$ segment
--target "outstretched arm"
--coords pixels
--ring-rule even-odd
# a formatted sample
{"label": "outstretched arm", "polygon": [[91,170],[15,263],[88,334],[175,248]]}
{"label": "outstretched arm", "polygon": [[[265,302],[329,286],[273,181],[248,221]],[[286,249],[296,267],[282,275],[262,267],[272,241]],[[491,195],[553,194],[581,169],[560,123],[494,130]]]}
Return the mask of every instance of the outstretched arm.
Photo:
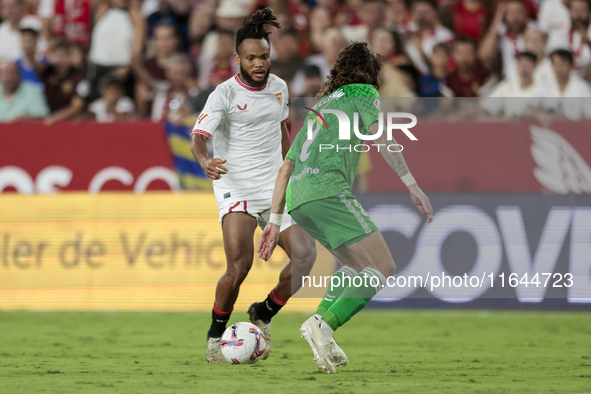
{"label": "outstretched arm", "polygon": [[215,158],[209,158],[206,143],[207,137],[201,134],[196,133],[192,133],[191,138],[191,151],[195,159],[204,170],[209,178],[215,180],[219,180],[223,174],[228,172],[227,168],[223,165],[226,161],[226,160]]}
{"label": "outstretched arm", "polygon": [[283,211],[286,201],[286,191],[295,163],[291,158],[286,157],[278,173],[273,195],[271,209],[271,217],[262,234],[259,245],[257,250],[261,259],[268,261],[272,254],[277,244]]}
{"label": "outstretched arm", "polygon": [[[427,222],[430,223],[433,219],[434,212],[429,199],[419,187],[412,176],[401,151],[396,151],[392,152],[387,149],[381,149],[381,154],[391,168],[399,175],[401,179],[408,188],[411,196],[412,201],[416,204],[422,214],[428,217]],[[377,139],[377,143],[386,145],[397,144],[397,143],[393,138],[389,142],[383,132],[382,135]],[[369,129],[371,134],[375,134],[378,130],[378,122],[374,122]]]}

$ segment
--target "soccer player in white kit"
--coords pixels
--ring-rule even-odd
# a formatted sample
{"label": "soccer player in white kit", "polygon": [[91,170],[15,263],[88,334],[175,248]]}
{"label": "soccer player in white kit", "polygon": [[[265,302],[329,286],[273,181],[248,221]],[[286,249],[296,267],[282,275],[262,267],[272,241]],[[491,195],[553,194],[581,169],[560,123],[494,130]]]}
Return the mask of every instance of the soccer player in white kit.
{"label": "soccer player in white kit", "polygon": [[[257,225],[262,228],[271,220],[275,223],[281,223],[279,243],[291,260],[292,251],[291,234],[291,219],[287,213],[279,217],[271,217],[270,209],[276,176],[291,145],[286,123],[289,117],[288,90],[286,83],[270,72],[270,42],[264,25],[280,27],[270,9],[266,8],[255,13],[236,33],[236,51],[235,58],[240,67],[240,73],[219,85],[211,94],[193,129],[191,149],[195,158],[213,181],[214,191],[218,205],[227,262],[227,269],[218,282],[212,314],[212,323],[207,335],[207,347],[206,358],[209,363],[222,363],[227,362],[221,354],[220,341],[238,295],[240,286],[252,266],[254,253],[253,237]],[[291,261],[282,270],[277,286],[272,290],[265,301],[251,305],[248,312],[251,321],[263,331],[267,345],[263,358],[267,359],[270,348],[270,320],[291,297]],[[315,256],[306,257],[307,250],[293,251],[304,258],[302,264],[313,263]],[[213,137],[214,158],[209,158],[205,141]]]}

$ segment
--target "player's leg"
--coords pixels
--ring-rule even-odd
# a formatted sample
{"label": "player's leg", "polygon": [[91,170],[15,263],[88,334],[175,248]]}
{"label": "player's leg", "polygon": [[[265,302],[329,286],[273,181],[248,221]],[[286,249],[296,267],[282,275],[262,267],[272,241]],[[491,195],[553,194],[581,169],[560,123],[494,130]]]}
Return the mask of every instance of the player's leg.
{"label": "player's leg", "polygon": [[[384,241],[374,224],[356,199],[349,193],[332,198],[323,199],[308,205],[306,215],[312,219],[317,228],[321,230],[326,239],[325,244],[330,252],[345,266],[335,274],[332,284],[337,284],[328,289],[315,315],[306,321],[302,327],[302,334],[313,339],[308,341],[321,359],[329,359],[334,365],[343,366],[347,364],[347,357],[337,345],[333,337],[334,330],[363,308],[385,282],[384,275],[391,275],[394,271],[394,264]],[[368,281],[374,286],[358,287]],[[334,368],[328,367],[325,372],[334,372]],[[334,315],[335,311],[342,320]]]}
{"label": "player's leg", "polygon": [[207,336],[208,342],[207,360],[211,363],[222,363],[226,360],[221,355],[220,340],[229,319],[239,292],[240,286],[246,277],[253,263],[254,248],[253,238],[258,220],[246,213],[236,212],[225,215],[222,220],[223,239],[227,263],[227,268],[217,284],[214,306],[212,312],[212,322]]}
{"label": "player's leg", "polygon": [[340,296],[321,317],[333,331],[340,327],[366,306],[369,301],[385,286],[387,277],[393,275],[396,267],[383,236],[379,231],[374,231],[368,236],[349,245],[332,250],[333,255],[346,265],[352,265],[356,264],[364,268],[356,276],[346,281],[345,286]]}
{"label": "player's leg", "polygon": [[[270,332],[271,320],[287,302],[291,295],[301,287],[301,277],[307,275],[310,271],[316,259],[316,252],[314,239],[305,232],[300,226],[293,225],[280,233],[278,244],[287,254],[290,260],[281,271],[278,283],[263,302],[255,302],[249,308],[248,312],[251,322],[261,329],[265,336],[267,346],[262,357],[263,360],[268,358],[271,348],[271,337]],[[299,285],[295,290],[292,281],[292,273],[297,274],[296,278],[300,278]]]}

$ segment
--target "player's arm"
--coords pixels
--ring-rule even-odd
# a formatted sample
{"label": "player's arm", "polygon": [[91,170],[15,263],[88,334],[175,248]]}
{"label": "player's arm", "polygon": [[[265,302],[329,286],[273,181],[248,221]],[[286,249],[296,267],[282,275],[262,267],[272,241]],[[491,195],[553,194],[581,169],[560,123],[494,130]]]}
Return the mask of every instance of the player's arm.
{"label": "player's arm", "polygon": [[271,217],[262,234],[257,251],[261,259],[268,261],[272,254],[278,240],[281,224],[281,220],[286,202],[286,191],[295,163],[291,158],[286,157],[278,173],[274,189],[271,208]]}
{"label": "player's arm", "polygon": [[214,158],[209,158],[206,143],[208,137],[198,133],[193,133],[191,136],[191,151],[195,159],[205,171],[208,177],[214,180],[220,179],[222,175],[228,172],[227,168],[221,165],[227,161],[225,160]]}
{"label": "player's arm", "polygon": [[[429,199],[419,187],[412,176],[401,151],[392,152],[387,149],[381,149],[380,151],[383,157],[390,167],[399,175],[401,179],[408,188],[411,196],[412,201],[416,204],[422,214],[428,216],[428,224],[432,221],[434,212]],[[384,132],[382,135],[375,141],[379,144],[389,145],[398,143],[392,138],[389,142]],[[376,134],[379,128],[378,126],[378,122],[373,122],[370,127],[369,130],[371,134]]]}
{"label": "player's arm", "polygon": [[282,141],[281,139],[282,151],[282,158],[285,159],[290,148],[291,144],[291,142],[289,132],[287,128],[287,124],[285,123],[281,123]]}

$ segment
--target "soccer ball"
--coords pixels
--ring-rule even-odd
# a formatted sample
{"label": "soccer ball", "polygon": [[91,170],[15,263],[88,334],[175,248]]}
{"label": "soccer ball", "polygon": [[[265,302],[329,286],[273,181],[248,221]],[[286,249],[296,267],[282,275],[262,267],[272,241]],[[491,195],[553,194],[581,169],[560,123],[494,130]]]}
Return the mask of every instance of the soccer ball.
{"label": "soccer ball", "polygon": [[227,361],[233,364],[253,364],[257,362],[264,352],[266,345],[265,339],[260,329],[251,323],[241,322],[234,324],[225,330],[221,338],[221,350],[222,354]]}

